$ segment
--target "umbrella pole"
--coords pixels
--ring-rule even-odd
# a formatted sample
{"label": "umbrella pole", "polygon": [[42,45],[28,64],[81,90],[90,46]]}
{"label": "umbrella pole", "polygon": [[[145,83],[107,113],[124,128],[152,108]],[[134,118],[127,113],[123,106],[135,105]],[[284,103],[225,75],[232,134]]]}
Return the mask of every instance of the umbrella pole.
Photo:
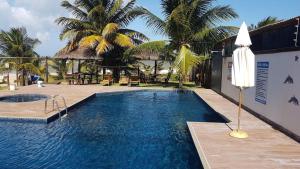
{"label": "umbrella pole", "polygon": [[240,120],[241,112],[242,98],[242,88],[239,88],[239,102],[238,117],[238,129],[236,130],[240,131]]}
{"label": "umbrella pole", "polygon": [[237,138],[244,139],[242,138],[247,138],[248,136],[248,135],[244,130],[243,132],[240,128],[240,123],[241,109],[243,97],[242,96],[242,87],[240,87],[239,90],[239,101],[238,116],[238,127],[237,129],[232,131],[231,133],[230,131],[230,136]]}

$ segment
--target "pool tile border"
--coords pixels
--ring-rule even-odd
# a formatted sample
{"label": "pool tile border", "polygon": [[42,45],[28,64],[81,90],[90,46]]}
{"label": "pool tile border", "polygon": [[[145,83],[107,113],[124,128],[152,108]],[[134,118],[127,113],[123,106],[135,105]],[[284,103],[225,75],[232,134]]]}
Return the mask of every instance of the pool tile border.
{"label": "pool tile border", "polygon": [[[92,94],[91,94],[84,98],[74,103],[67,108],[68,112],[73,110],[77,107],[81,105],[87,101],[97,96],[98,95],[105,95],[116,94],[133,92],[144,91],[172,91],[181,90],[183,89],[162,88],[142,88],[140,89],[127,90],[119,91],[106,91],[96,92]],[[41,123],[48,124],[58,119],[59,119],[59,113],[62,116],[66,114],[66,109],[64,109],[62,110],[57,112],[50,116],[45,118],[35,117],[14,117],[0,116],[0,122],[2,121],[6,122],[10,122],[29,123]],[[192,90],[188,90],[184,89],[183,90],[190,91],[194,93],[196,93]]]}

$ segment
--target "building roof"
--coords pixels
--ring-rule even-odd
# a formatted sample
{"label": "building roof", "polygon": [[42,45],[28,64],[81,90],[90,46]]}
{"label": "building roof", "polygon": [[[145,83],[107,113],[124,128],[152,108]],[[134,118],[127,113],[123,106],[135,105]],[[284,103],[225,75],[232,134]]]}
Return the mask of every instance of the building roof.
{"label": "building roof", "polygon": [[[253,30],[249,31],[250,36],[253,35],[265,32],[270,30],[279,28],[294,24],[294,25],[298,24],[297,22],[300,18],[300,16],[298,16],[287,20],[283,20],[275,23],[264,26]],[[222,40],[221,41],[221,42],[233,39],[235,39],[237,35],[233,35],[233,36],[226,38]]]}
{"label": "building roof", "polygon": [[141,53],[132,55],[136,58],[142,60],[151,60],[153,61],[158,60],[162,60],[160,59],[160,55],[159,53],[149,52],[143,52]]}
{"label": "building roof", "polygon": [[[251,49],[255,54],[261,54],[292,51],[300,50],[300,29],[298,29],[300,20],[300,16],[283,21],[272,24],[253,30],[249,32],[250,36],[252,42]],[[236,39],[236,35],[222,40],[215,45],[214,50],[220,50],[225,49],[225,56],[227,57],[231,56],[233,51],[237,47],[233,44]]]}
{"label": "building roof", "polygon": [[89,48],[80,47],[75,50],[68,53],[60,53],[56,54],[54,58],[62,59],[79,60],[103,60],[103,58],[98,56],[97,55],[94,50],[93,50]]}

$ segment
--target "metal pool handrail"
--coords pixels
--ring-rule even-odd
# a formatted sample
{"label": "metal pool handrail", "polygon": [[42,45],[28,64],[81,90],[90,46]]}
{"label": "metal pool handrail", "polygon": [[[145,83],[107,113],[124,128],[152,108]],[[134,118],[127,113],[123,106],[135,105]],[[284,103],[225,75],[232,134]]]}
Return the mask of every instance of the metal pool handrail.
{"label": "metal pool handrail", "polygon": [[59,95],[56,95],[52,96],[52,97],[45,100],[45,102],[44,113],[47,114],[48,112],[47,113],[48,101],[50,101],[51,99],[52,103],[52,110],[50,112],[55,110],[55,106],[56,104],[56,108],[59,112],[59,118],[61,118],[61,112],[60,108],[61,108],[58,103],[57,98],[58,97],[59,97],[63,100],[64,106],[66,113],[67,115],[68,113],[68,109],[65,98],[63,96]]}

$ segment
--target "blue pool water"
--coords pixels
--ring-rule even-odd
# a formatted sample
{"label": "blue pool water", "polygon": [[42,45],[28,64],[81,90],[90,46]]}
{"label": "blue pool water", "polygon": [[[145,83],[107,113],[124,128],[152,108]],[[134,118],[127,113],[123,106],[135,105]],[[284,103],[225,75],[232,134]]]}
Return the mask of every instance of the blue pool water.
{"label": "blue pool water", "polygon": [[15,94],[17,95],[12,95],[0,97],[0,102],[7,102],[11,103],[24,102],[31,102],[35,101],[42,100],[49,98],[50,97],[46,95],[36,94]]}
{"label": "blue pool water", "polygon": [[132,92],[113,94],[101,94],[72,110],[67,117],[62,120],[57,120],[49,124],[10,122],[0,122],[0,168],[29,169],[35,168],[64,169],[90,169],[95,168],[102,169],[195,169],[202,168],[200,160],[193,143],[186,122],[189,121],[200,121],[223,122],[225,121],[214,112],[200,99],[195,94],[191,92],[157,91],[141,91],[137,92]]}

